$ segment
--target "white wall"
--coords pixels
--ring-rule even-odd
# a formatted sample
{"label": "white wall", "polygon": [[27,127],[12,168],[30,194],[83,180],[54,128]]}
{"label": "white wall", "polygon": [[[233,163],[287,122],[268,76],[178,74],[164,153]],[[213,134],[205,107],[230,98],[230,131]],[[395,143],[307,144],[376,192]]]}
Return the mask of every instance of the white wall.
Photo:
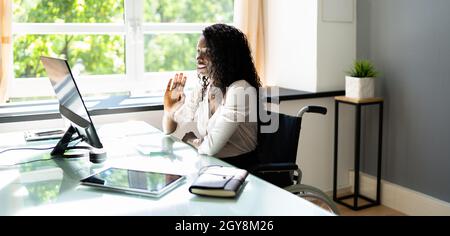
{"label": "white wall", "polygon": [[[328,0],[310,1],[288,0],[264,0],[265,20],[266,79],[269,85],[276,85],[281,87],[314,92],[340,90],[344,89],[344,79],[345,71],[356,57],[356,0]],[[324,6],[334,11],[326,11],[325,18],[323,12]],[[335,1],[339,1],[341,8],[335,8]],[[351,12],[351,21],[345,19]],[[345,21],[340,20],[343,16]],[[330,18],[330,14],[335,18]]]}
{"label": "white wall", "polygon": [[344,90],[345,80],[345,73],[356,58],[356,0],[321,0],[318,7],[319,11],[318,29],[317,66],[317,91],[323,91]]}
{"label": "white wall", "polygon": [[316,63],[317,26],[317,1],[281,0],[266,0],[264,5],[265,13],[265,25],[266,75],[268,83],[271,85],[307,91],[316,91],[317,64]]}

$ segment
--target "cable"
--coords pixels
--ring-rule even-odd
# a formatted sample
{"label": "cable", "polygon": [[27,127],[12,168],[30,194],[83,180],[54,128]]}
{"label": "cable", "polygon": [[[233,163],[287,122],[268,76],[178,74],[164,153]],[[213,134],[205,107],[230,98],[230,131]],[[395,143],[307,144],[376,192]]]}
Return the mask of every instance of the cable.
{"label": "cable", "polygon": [[[53,147],[39,148],[26,148],[28,147],[20,148],[13,148],[7,149],[0,151],[0,155],[1,154],[11,151],[26,150],[47,150],[55,148],[55,146],[51,146]],[[80,139],[84,139],[82,137],[78,137],[74,139],[73,139],[68,142],[62,145],[70,144],[72,142]],[[78,143],[73,146],[75,146],[80,143]],[[79,142],[84,141],[82,140]]]}
{"label": "cable", "polygon": [[12,165],[0,165],[0,167],[8,167],[17,166],[25,164],[27,164],[35,162],[46,161],[55,159],[55,157],[52,157],[48,159],[42,159],[30,161],[26,162],[16,163]]}
{"label": "cable", "polygon": [[[47,150],[55,148],[53,147],[49,147],[45,148],[16,148],[6,149],[1,151],[0,154],[11,151],[24,150]],[[16,163],[12,165],[0,165],[0,167],[9,167],[21,165],[35,162],[44,161],[55,159],[55,157],[51,157],[53,158],[45,159],[40,159],[26,162]],[[81,142],[84,141],[84,138],[79,136],[80,137],[75,138],[64,144],[62,145],[65,145],[77,140],[81,140],[75,144],[74,145],[72,148],[77,145]]]}
{"label": "cable", "polygon": [[26,150],[48,150],[53,148],[55,147],[48,147],[46,148],[14,148],[6,149],[0,152],[0,154],[1,154],[11,151]]}

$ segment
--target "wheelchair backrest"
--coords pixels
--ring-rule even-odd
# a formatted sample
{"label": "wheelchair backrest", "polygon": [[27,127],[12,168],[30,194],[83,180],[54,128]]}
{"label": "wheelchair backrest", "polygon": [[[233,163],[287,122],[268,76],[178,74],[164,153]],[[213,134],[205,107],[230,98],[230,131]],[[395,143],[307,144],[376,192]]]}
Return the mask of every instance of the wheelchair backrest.
{"label": "wheelchair backrest", "polygon": [[[299,138],[300,134],[301,124],[301,118],[284,114],[280,114],[274,113],[278,115],[278,129],[271,133],[258,133],[258,138],[257,153],[260,164],[275,163],[296,163],[297,151]],[[261,125],[268,125],[267,123],[274,121],[264,122],[260,121],[258,125],[261,127]]]}

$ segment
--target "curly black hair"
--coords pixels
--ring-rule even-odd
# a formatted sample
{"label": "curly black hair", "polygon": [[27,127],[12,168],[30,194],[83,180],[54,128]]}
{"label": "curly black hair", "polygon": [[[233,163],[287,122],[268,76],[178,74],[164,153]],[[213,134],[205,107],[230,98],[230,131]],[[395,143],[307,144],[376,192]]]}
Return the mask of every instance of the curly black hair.
{"label": "curly black hair", "polygon": [[240,80],[245,80],[252,86],[257,89],[262,86],[254,64],[251,53],[251,50],[245,34],[235,27],[224,24],[215,24],[205,28],[203,31],[203,35],[206,41],[206,45],[209,49],[210,56],[212,65],[210,75],[213,79],[214,85],[219,88],[225,93],[227,88],[234,82]]}

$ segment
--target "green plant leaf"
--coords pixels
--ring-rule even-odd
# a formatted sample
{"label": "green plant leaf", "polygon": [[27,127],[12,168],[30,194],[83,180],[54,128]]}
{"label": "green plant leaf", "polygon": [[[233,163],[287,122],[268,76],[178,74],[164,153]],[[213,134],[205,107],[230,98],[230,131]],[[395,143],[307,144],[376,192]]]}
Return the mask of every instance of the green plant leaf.
{"label": "green plant leaf", "polygon": [[371,62],[367,60],[358,60],[354,62],[353,66],[348,73],[350,76],[360,78],[372,77],[376,77],[380,74],[379,73]]}

